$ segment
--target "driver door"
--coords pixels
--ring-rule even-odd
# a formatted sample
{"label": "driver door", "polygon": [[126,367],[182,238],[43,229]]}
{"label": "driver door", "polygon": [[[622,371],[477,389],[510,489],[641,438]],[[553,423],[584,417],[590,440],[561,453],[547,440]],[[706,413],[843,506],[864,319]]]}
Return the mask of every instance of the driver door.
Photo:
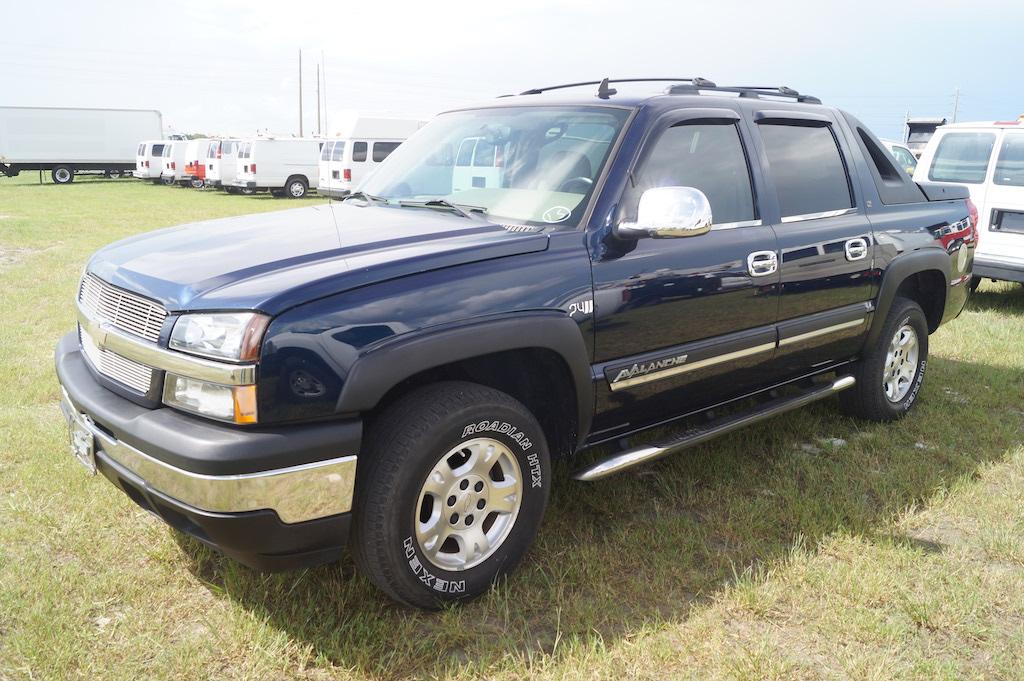
{"label": "driver door", "polygon": [[692,237],[624,239],[609,233],[593,264],[595,315],[595,371],[598,400],[593,440],[604,440],[702,408],[762,386],[775,351],[779,277],[775,236],[771,227],[762,223],[756,199],[759,189],[748,150],[753,148],[741,116],[731,109],[687,109],[662,118],[644,146],[622,196],[616,222],[635,221],[638,202],[645,189],[668,186],[691,186],[704,192],[712,208],[712,231]]}

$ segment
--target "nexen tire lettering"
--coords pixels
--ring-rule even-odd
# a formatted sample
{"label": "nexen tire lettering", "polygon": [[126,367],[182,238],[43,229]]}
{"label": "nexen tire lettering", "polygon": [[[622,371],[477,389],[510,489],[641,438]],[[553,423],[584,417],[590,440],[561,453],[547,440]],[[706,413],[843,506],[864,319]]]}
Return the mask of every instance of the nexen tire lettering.
{"label": "nexen tire lettering", "polygon": [[465,593],[465,580],[444,580],[433,575],[421,562],[415,552],[413,537],[407,537],[403,543],[405,556],[411,569],[424,585],[443,593]]}

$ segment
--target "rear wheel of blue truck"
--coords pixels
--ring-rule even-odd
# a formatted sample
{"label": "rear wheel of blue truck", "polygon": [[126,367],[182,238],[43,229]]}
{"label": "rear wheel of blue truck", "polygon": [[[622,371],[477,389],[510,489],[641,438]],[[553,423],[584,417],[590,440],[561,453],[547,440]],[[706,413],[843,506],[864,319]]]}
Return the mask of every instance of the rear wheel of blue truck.
{"label": "rear wheel of blue truck", "polygon": [[550,482],[549,454],[543,432],[534,417],[520,402],[500,391],[474,383],[453,381],[433,384],[416,390],[393,403],[369,426],[365,446],[360,454],[350,550],[361,572],[393,599],[417,608],[436,609],[447,603],[477,597],[518,564],[536,536],[548,499]]}
{"label": "rear wheel of blue truck", "polygon": [[867,347],[859,361],[854,365],[852,373],[856,379],[856,385],[840,393],[840,404],[843,411],[851,415],[875,421],[888,421],[901,418],[914,406],[924,380],[928,356],[928,324],[922,308],[916,302],[899,296],[894,300],[878,337],[871,347]]}

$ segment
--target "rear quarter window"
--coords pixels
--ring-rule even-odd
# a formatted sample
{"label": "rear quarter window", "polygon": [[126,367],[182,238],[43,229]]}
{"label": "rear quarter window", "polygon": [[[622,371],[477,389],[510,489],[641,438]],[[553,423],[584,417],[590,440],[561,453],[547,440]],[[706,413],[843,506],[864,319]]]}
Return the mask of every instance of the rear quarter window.
{"label": "rear quarter window", "polygon": [[344,160],[345,145],[344,141],[335,142],[332,152],[330,160],[333,162],[339,162]]}
{"label": "rear quarter window", "polygon": [[334,146],[334,142],[327,142],[322,146],[320,159],[324,161],[330,160],[331,156],[331,152]]}
{"label": "rear quarter window", "polygon": [[955,182],[976,184],[984,182],[987,172],[991,155],[995,142],[995,134],[979,132],[975,133],[963,132],[965,133],[948,133],[942,136],[934,153],[928,175],[930,180],[942,182]]}

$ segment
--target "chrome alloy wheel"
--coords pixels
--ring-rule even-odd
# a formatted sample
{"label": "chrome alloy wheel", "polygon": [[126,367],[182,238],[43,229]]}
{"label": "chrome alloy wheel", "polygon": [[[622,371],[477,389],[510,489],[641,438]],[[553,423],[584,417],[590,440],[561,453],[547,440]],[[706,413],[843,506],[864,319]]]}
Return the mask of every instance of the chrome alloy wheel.
{"label": "chrome alloy wheel", "polygon": [[919,342],[915,330],[909,325],[903,325],[895,333],[891,341],[886,357],[882,383],[887,399],[892,403],[900,402],[910,390],[917,372],[919,353]]}
{"label": "chrome alloy wheel", "polygon": [[289,185],[289,191],[291,195],[295,198],[301,198],[305,193],[305,188],[301,182],[295,181]]}
{"label": "chrome alloy wheel", "polygon": [[428,475],[421,489],[414,522],[416,539],[420,550],[433,565],[444,570],[459,571],[471,568],[487,559],[502,545],[515,523],[522,502],[523,484],[519,463],[507,447],[497,440],[486,438],[477,438],[462,443],[442,456]]}

